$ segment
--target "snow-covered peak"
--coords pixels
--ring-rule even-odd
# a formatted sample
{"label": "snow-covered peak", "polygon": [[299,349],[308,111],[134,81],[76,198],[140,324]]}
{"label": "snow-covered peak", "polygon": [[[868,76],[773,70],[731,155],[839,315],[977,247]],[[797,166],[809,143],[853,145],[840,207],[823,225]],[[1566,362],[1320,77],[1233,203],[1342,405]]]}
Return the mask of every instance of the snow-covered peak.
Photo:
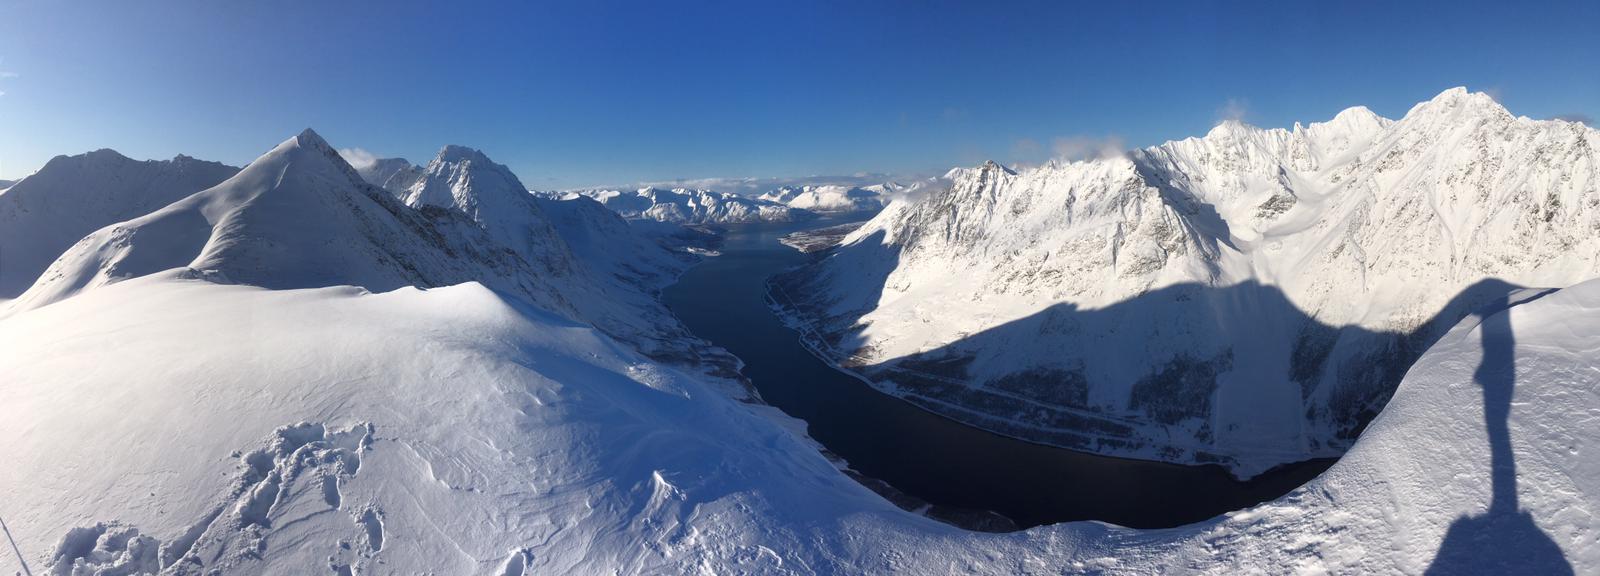
{"label": "snow-covered peak", "polygon": [[458,210],[475,219],[481,219],[484,211],[504,206],[508,201],[518,207],[531,205],[528,190],[508,168],[493,161],[480,151],[465,146],[449,145],[444,147],[422,172],[421,176],[400,198],[411,207],[428,206]]}
{"label": "snow-covered peak", "polygon": [[1322,128],[1350,133],[1374,133],[1388,127],[1394,122],[1378,115],[1365,106],[1353,106],[1340,112],[1327,122],[1312,123],[1310,129],[1315,130]]}
{"label": "snow-covered peak", "polygon": [[443,147],[437,155],[435,161],[444,162],[477,162],[489,164],[494,164],[484,153],[477,149],[465,146],[451,144]]}
{"label": "snow-covered peak", "polygon": [[56,156],[38,171],[0,192],[0,299],[15,297],[32,285],[55,258],[81,238],[99,228],[146,213],[225,180],[238,172],[237,168],[181,155],[169,161],[137,161],[108,148],[72,156]]}
{"label": "snow-covered peak", "polygon": [[[277,178],[281,180],[291,174],[305,177],[329,180],[342,184],[358,186],[365,184],[365,180],[345,159],[314,130],[308,128],[295,136],[286,140],[247,166],[237,178],[247,178],[254,183],[263,183],[266,179]],[[284,186],[252,186],[248,188],[256,193],[280,189]]]}
{"label": "snow-covered peak", "polygon": [[271,288],[292,288],[352,285],[380,291],[408,285],[429,286],[468,276],[469,263],[451,262],[439,236],[387,194],[363,181],[351,166],[314,131],[307,130],[284,141],[223,182],[138,217],[98,229],[61,255],[12,308],[13,312],[43,306],[93,288],[174,268],[185,268],[208,277]]}
{"label": "snow-covered peak", "polygon": [[784,186],[761,195],[758,199],[821,213],[855,213],[877,211],[890,199],[888,195],[904,189],[901,185],[891,182],[867,187],[828,184],[820,185]]}
{"label": "snow-covered peak", "polygon": [[301,160],[315,162],[320,165],[326,164],[329,168],[349,176],[354,182],[364,182],[347,160],[319,134],[312,129],[308,127],[294,137],[279,145],[278,150],[282,150],[286,154],[291,154]]}
{"label": "snow-covered peak", "polygon": [[1512,118],[1511,113],[1485,92],[1472,92],[1464,87],[1455,87],[1444,91],[1428,101],[1417,104],[1410,109],[1403,119],[1422,116],[1440,117],[1444,116],[1455,117],[1462,115]]}
{"label": "snow-covered peak", "polygon": [[668,190],[655,187],[644,187],[631,192],[612,190],[586,190],[579,193],[595,199],[625,218],[655,220],[665,222],[705,224],[711,223],[722,224],[803,220],[815,217],[812,212],[764,199],[707,190],[680,188]]}
{"label": "snow-covered peak", "polygon": [[[1131,434],[1162,458],[1184,461],[1181,452],[1195,448],[1247,471],[1314,454],[1332,455],[1348,443],[1415,357],[1414,345],[1459,316],[1479,282],[1495,277],[1523,285],[1562,286],[1600,274],[1600,212],[1593,201],[1600,192],[1600,132],[1573,125],[1516,118],[1486,95],[1453,88],[1393,122],[1357,106],[1326,121],[1286,131],[1226,121],[1205,135],[1133,151],[1126,158],[1091,160],[1008,173],[995,164],[952,170],[949,190],[885,210],[785,291],[827,306],[809,320],[833,330],[826,338],[860,345],[848,358],[886,370],[938,350],[971,362],[963,389],[1016,384],[1006,378],[1033,378],[1032,369],[1081,375],[1096,408],[1151,420],[1132,406],[1146,401],[1130,384],[1172,377],[1150,368],[1189,363],[1192,375],[1206,373],[1198,358],[1232,367],[1189,391],[1217,402],[1214,408],[1192,409],[1189,425],[1150,420],[1150,431]],[[1021,408],[972,402],[958,408],[994,410],[988,416],[1012,418]],[[1074,310],[1117,310],[1103,329],[1089,326],[1097,318]],[[1211,307],[1170,303],[1198,301],[1197,293],[1216,298]],[[1051,422],[1021,417],[1026,425],[1050,428]],[[1159,311],[1143,321],[1118,315]],[[1139,455],[1140,449],[1107,448],[1106,452]],[[1018,342],[1039,341],[1025,352]]]}
{"label": "snow-covered peak", "polygon": [[1203,137],[1208,140],[1218,140],[1243,138],[1261,132],[1262,129],[1245,123],[1236,119],[1227,119],[1217,124]]}
{"label": "snow-covered peak", "polygon": [[987,160],[982,167],[982,171],[1001,173],[1008,175],[1016,175],[1016,171],[1002,165],[993,160]]}

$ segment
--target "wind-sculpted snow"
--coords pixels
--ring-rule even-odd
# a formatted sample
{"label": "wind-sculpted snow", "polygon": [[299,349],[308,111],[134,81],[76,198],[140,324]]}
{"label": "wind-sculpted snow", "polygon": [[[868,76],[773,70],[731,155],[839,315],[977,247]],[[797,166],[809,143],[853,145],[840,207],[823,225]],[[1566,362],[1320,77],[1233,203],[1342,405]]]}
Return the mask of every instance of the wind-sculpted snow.
{"label": "wind-sculpted snow", "polygon": [[704,190],[644,188],[635,191],[598,190],[582,191],[583,195],[591,197],[626,218],[690,224],[732,224],[766,222],[785,222],[809,220],[817,217],[813,212],[766,200]]}
{"label": "wind-sculpted snow", "polygon": [[[1117,416],[1125,430],[1087,448],[1101,452],[1182,462],[1216,459],[1245,477],[1282,462],[1339,454],[1383,404],[1407,365],[1446,327],[1482,300],[1468,288],[1492,277],[1520,285],[1568,285],[1600,274],[1600,133],[1581,124],[1514,117],[1486,96],[1455,88],[1415,107],[1399,122],[1381,118],[1364,108],[1347,109],[1328,122],[1271,131],[1227,121],[1207,134],[1106,159],[1044,166],[1017,173],[994,164],[949,173],[950,187],[917,201],[893,203],[823,260],[782,282],[800,324],[815,332],[831,359],[877,372],[882,390],[941,402],[951,417],[1024,438],[1052,442],[1085,434],[1072,419],[1049,425],[1051,411],[1067,408]],[[918,392],[890,374],[931,373],[943,384]],[[1121,310],[1115,322],[1079,322],[1078,311]],[[1194,401],[1152,404],[1139,390],[1158,383],[1163,396]],[[1256,284],[1282,294],[1271,307],[1249,296]],[[1022,390],[1022,398],[992,404],[971,399]],[[1200,286],[1202,295],[1169,287]],[[1084,407],[1058,401],[1082,397]]]}
{"label": "wind-sculpted snow", "polygon": [[[491,573],[1159,573],[1419,573],[1431,566],[1450,574],[1465,566],[1503,573],[1588,573],[1600,568],[1599,535],[1588,513],[1600,501],[1593,421],[1600,398],[1592,354],[1600,342],[1600,283],[1552,293],[1524,291],[1461,322],[1415,364],[1389,404],[1347,455],[1320,478],[1279,500],[1189,527],[1141,532],[1090,522],[1046,526],[1008,534],[971,533],[898,509],[842,474],[770,408],[733,401],[701,380],[641,358],[592,329],[531,308],[476,284],[375,294],[353,289],[277,290],[217,284],[166,273],[122,282],[0,321],[0,437],[28,440],[0,443],[0,512],[21,553],[35,569],[102,575],[160,568],[163,573]],[[7,554],[0,569],[21,570]]]}
{"label": "wind-sculpted snow", "polygon": [[361,457],[373,440],[371,425],[361,423],[347,430],[329,431],[320,423],[301,423],[277,428],[264,446],[238,456],[238,465],[230,487],[214,500],[212,509],[169,542],[164,543],[129,526],[114,522],[70,529],[58,542],[48,564],[55,574],[130,574],[139,573],[200,574],[237,571],[261,560],[268,547],[278,541],[344,535],[326,561],[336,575],[372,569],[373,558],[382,548],[381,508],[351,504],[343,498],[340,485],[349,483],[361,469]]}
{"label": "wind-sculpted snow", "polygon": [[16,183],[0,184],[0,299],[13,298],[25,291],[53,260],[86,235],[106,225],[136,217],[224,181],[238,172],[237,168],[180,156],[168,161],[135,161],[108,149],[79,155],[55,157],[36,173]]}

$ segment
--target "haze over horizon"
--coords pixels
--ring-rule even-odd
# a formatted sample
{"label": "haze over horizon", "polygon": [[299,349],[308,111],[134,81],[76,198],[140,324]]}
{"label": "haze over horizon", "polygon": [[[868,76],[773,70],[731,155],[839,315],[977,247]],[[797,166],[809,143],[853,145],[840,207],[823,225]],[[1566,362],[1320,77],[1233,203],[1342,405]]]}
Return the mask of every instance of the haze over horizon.
{"label": "haze over horizon", "polygon": [[424,163],[443,144],[473,145],[508,165],[531,187],[543,189],[723,178],[778,178],[866,173],[929,174],[990,159],[1025,164],[1106,146],[1139,147],[1201,134],[1221,119],[1236,117],[1267,128],[1321,120],[1358,104],[1390,118],[1454,85],[1487,92],[1518,114],[1588,120],[1600,115],[1600,79],[1578,55],[1600,53],[1600,6],[1579,1],[1535,10],[1493,3],[1385,6],[1380,19],[1363,6],[1198,4],[1132,11],[1102,4],[1030,5],[1009,12],[946,2],[890,7],[849,5],[621,4],[518,6],[472,3],[445,10],[418,3],[348,3],[302,10],[192,3],[160,5],[0,2],[0,135],[0,179],[20,179],[54,156],[110,147],[137,159],[190,155],[240,166],[303,127],[314,127],[336,145]]}

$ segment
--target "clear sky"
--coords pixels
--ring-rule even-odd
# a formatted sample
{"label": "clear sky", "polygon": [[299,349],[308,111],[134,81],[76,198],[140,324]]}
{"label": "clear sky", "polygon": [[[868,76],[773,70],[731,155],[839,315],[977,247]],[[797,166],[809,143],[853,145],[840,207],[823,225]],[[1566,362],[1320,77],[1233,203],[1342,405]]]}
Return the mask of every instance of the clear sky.
{"label": "clear sky", "polygon": [[179,153],[241,165],[309,125],[336,145],[425,162],[443,144],[473,145],[513,169],[533,188],[558,188],[684,178],[844,174],[857,172],[928,173],[992,158],[1007,162],[1039,162],[1061,146],[1110,138],[1135,147],[1203,133],[1225,115],[1268,127],[1326,119],[1347,106],[1363,104],[1390,118],[1454,85],[1488,91],[1515,113],[1540,118],[1564,115],[1600,116],[1600,2],[1045,2],[694,1],[478,3],[212,1],[60,2],[0,0],[0,178],[25,176],[53,156],[110,147],[136,158],[167,158]]}

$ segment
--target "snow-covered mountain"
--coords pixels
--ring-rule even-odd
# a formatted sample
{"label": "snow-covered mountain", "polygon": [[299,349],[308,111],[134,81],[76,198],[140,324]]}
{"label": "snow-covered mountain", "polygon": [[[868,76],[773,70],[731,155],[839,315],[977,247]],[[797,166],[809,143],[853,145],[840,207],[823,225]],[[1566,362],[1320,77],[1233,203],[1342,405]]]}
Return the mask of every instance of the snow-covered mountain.
{"label": "snow-covered mountain", "polygon": [[[844,475],[771,408],[735,401],[698,378],[641,357],[602,334],[475,282],[425,290],[403,287],[379,294],[346,287],[276,289],[211,282],[179,268],[108,285],[0,321],[0,435],[0,491],[7,537],[0,570],[41,574],[363,573],[382,570],[448,574],[609,573],[1217,573],[1419,573],[1431,565],[1447,573],[1468,566],[1501,573],[1590,573],[1600,568],[1597,527],[1586,513],[1600,498],[1592,409],[1600,400],[1592,354],[1600,345],[1600,284],[1590,283],[1551,294],[1524,292],[1459,324],[1416,364],[1386,409],[1342,460],[1317,480],[1277,501],[1176,530],[1135,531],[1095,522],[1068,523],[1006,534],[969,532],[899,509]],[[294,172],[316,142],[303,137],[264,159]],[[292,258],[256,261],[301,278]],[[307,209],[351,211],[342,201]],[[372,268],[391,256],[372,252]]]}
{"label": "snow-covered mountain", "polygon": [[899,184],[888,183],[871,187],[856,187],[833,185],[811,185],[796,187],[783,187],[763,194],[758,198],[765,200],[818,213],[844,213],[871,212],[881,209],[888,199],[890,193],[900,188]]}
{"label": "snow-covered mountain", "polygon": [[382,190],[365,183],[318,135],[309,130],[284,142],[224,182],[133,219],[99,228],[65,251],[9,309],[11,313],[47,305],[86,290],[174,268],[186,268],[207,277],[275,289],[351,285],[383,292],[404,286],[442,286],[474,279],[507,289],[551,310],[570,311],[570,306],[544,284],[548,274],[516,269],[518,263],[466,226],[453,227],[448,236],[424,214],[406,208]]}
{"label": "snow-covered mountain", "polygon": [[[447,236],[488,235],[487,242],[468,241],[476,245],[502,247],[544,283],[537,289],[556,296],[573,315],[655,359],[696,367],[705,374],[720,374],[728,392],[741,397],[750,393],[736,373],[737,360],[689,333],[654,296],[685,269],[700,260],[652,232],[641,230],[591,199],[574,195],[548,198],[531,193],[510,170],[474,148],[445,146],[426,167],[408,171],[415,175],[399,178],[371,172],[366,177],[385,181],[387,190],[404,204],[432,217],[436,228],[461,231]],[[378,160],[372,166],[400,166],[402,161]],[[515,277],[526,273],[514,267],[505,272]]]}
{"label": "snow-covered mountain", "polygon": [[913,202],[896,202],[848,238],[835,254],[778,282],[775,295],[809,331],[813,348],[874,380],[879,388],[947,416],[1011,435],[1103,453],[1183,462],[1216,461],[1246,476],[1287,461],[1341,453],[1385,402],[1410,363],[1453,322],[1508,283],[1560,287],[1600,275],[1600,133],[1579,123],[1516,118],[1487,96],[1457,88],[1414,107],[1398,122],[1352,107],[1327,122],[1270,130],[1227,121],[1204,136],[1134,151],[1122,157],[1044,166],[1017,173],[994,164],[949,173],[950,187]]}
{"label": "snow-covered mountain", "polygon": [[949,179],[940,177],[912,180],[909,185],[893,181],[861,186],[834,185],[830,184],[790,186],[781,187],[760,195],[761,199],[821,214],[867,214],[879,211],[886,205],[897,199],[919,197],[949,187]]}
{"label": "snow-covered mountain", "polygon": [[586,190],[578,193],[592,198],[626,218],[690,224],[734,224],[764,222],[784,222],[808,220],[817,217],[813,212],[766,200],[707,190],[643,188],[635,191],[601,190]]}
{"label": "snow-covered mountain", "polygon": [[363,179],[370,183],[389,190],[404,190],[409,189],[417,183],[423,176],[423,169],[414,165],[402,158],[377,158],[358,164],[352,163],[352,166]]}
{"label": "snow-covered mountain", "polygon": [[16,183],[16,181],[10,180],[0,180],[0,192],[8,188]]}
{"label": "snow-covered mountain", "polygon": [[140,215],[221,182],[235,174],[239,169],[180,155],[169,161],[135,161],[107,148],[74,156],[57,156],[35,173],[9,186],[0,185],[0,240],[0,300],[17,297],[66,249],[89,233],[104,226]]}

